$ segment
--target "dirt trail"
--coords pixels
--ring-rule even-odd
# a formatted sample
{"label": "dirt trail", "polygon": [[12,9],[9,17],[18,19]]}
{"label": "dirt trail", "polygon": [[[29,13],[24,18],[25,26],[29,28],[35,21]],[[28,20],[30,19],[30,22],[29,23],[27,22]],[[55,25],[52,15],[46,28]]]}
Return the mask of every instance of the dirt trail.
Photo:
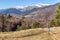
{"label": "dirt trail", "polygon": [[54,34],[50,32],[50,35],[53,40],[58,40],[57,36]]}
{"label": "dirt trail", "polygon": [[60,27],[55,27],[57,28],[51,28],[50,34],[52,39],[55,40],[60,40]]}

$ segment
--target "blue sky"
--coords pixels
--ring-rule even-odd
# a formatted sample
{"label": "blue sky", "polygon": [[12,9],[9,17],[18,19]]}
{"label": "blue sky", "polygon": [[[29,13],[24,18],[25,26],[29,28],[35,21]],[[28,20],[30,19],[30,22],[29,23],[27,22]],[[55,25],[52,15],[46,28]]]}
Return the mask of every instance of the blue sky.
{"label": "blue sky", "polygon": [[60,2],[60,0],[0,0],[0,9],[3,8],[8,8],[18,6],[26,6],[36,4],[42,3],[45,4],[54,4]]}

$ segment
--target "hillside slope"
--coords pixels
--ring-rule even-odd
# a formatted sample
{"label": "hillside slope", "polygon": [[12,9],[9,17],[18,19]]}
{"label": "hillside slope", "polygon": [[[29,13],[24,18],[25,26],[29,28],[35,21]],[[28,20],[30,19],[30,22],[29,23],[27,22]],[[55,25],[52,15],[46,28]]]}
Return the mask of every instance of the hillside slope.
{"label": "hillside slope", "polygon": [[0,40],[60,40],[60,30],[59,32],[60,28],[60,27],[55,27],[57,28],[53,27],[49,29],[51,30],[48,34],[47,29],[48,28],[41,29],[43,28],[38,28],[34,29],[24,30],[12,32],[1,32],[0,35]]}
{"label": "hillside slope", "polygon": [[35,28],[37,29],[32,29],[19,31],[15,32],[11,33],[13,32],[8,33],[4,32],[5,33],[0,33],[0,40],[52,40],[51,36],[49,35],[47,31],[45,31],[40,28]]}

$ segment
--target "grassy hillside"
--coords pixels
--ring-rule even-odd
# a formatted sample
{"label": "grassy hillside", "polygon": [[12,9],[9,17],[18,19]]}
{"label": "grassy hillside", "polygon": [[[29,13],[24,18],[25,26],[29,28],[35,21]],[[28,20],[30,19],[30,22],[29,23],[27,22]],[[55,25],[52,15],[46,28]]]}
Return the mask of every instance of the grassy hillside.
{"label": "grassy hillside", "polygon": [[45,31],[40,28],[37,28],[35,29],[23,30],[22,31],[10,32],[9,33],[5,32],[2,33],[1,31],[0,35],[0,40],[52,40],[50,35],[49,35],[47,31]]}

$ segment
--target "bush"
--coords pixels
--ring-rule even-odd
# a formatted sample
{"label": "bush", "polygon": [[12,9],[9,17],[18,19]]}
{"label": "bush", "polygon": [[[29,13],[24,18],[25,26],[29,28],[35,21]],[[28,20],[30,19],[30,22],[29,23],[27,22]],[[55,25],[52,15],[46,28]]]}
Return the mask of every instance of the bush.
{"label": "bush", "polygon": [[57,20],[53,19],[55,20],[51,20],[50,25],[50,27],[57,26],[58,25]]}
{"label": "bush", "polygon": [[39,28],[40,23],[38,22],[34,22],[32,28]]}

